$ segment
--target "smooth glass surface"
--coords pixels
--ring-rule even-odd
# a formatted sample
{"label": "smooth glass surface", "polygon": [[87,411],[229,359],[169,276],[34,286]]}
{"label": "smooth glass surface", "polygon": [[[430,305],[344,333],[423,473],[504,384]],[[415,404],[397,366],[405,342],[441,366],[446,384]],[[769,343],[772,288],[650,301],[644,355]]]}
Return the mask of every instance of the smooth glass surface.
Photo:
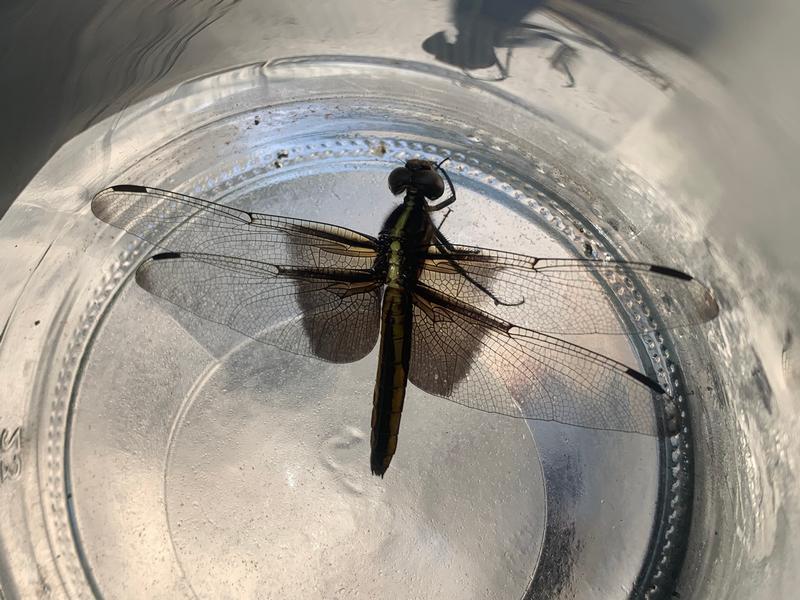
{"label": "smooth glass surface", "polygon": [[[0,343],[3,449],[0,588],[7,597],[194,597],[577,598],[614,597],[791,598],[797,552],[796,442],[790,434],[798,416],[789,391],[796,376],[794,335],[786,320],[792,281],[773,279],[759,249],[730,243],[715,217],[727,193],[741,193],[741,157],[769,148],[759,125],[708,71],[649,36],[571,4],[540,11],[537,3],[476,19],[466,3],[344,4],[334,13],[302,3],[240,3],[174,6],[157,17],[132,6],[106,7],[89,20],[65,60],[79,66],[68,80],[80,118],[55,128],[65,142],[30,181],[1,222],[4,327]],[[279,352],[148,296],[131,279],[149,246],[94,219],[88,202],[104,186],[127,182],[162,187],[258,211],[336,223],[375,235],[396,201],[386,189],[387,172],[411,156],[446,157],[460,197],[444,228],[453,241],[543,256],[617,257],[675,265],[710,283],[723,310],[713,324],[642,337],[587,336],[571,339],[647,372],[664,373],[687,416],[687,428],[667,440],[485,415],[411,389],[406,403],[398,453],[384,480],[368,475],[369,421],[376,355],[350,365],[332,365]],[[96,51],[116,35],[119,55]]]}

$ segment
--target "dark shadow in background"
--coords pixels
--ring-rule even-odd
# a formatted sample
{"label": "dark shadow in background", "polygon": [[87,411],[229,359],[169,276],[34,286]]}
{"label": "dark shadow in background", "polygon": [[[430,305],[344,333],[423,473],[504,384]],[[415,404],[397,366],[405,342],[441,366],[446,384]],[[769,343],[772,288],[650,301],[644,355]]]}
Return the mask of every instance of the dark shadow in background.
{"label": "dark shadow in background", "polygon": [[520,26],[523,18],[544,5],[544,0],[509,0],[495,2],[479,0],[455,0],[451,8],[452,22],[457,31],[455,40],[448,40],[443,31],[435,33],[426,39],[422,45],[424,50],[442,62],[469,70],[483,69],[498,65],[499,61],[495,49],[503,44],[505,38],[510,31]]}
{"label": "dark shadow in background", "polygon": [[[551,66],[565,75],[567,88],[576,84],[569,65],[577,51],[565,41],[564,37],[547,28],[520,21],[531,11],[539,9],[543,4],[542,0],[516,3],[512,12],[497,14],[498,4],[485,4],[471,0],[457,0],[453,7],[453,22],[457,30],[456,39],[449,41],[444,31],[436,32],[423,42],[422,48],[441,62],[458,67],[477,78],[499,81],[509,78],[512,50],[519,47],[555,43],[555,49],[550,58]],[[480,77],[472,72],[495,67],[497,72],[495,76]],[[504,51],[505,57],[497,56]]]}
{"label": "dark shadow in background", "polygon": [[[564,75],[564,87],[574,87],[576,83],[572,66],[579,56],[579,46],[605,52],[634,70],[663,90],[671,87],[670,81],[637,55],[637,48],[624,48],[601,30],[576,3],[548,2],[541,0],[503,0],[495,3],[482,0],[453,0],[451,20],[457,32],[450,39],[445,31],[438,31],[424,40],[421,48],[441,62],[461,68],[465,73],[477,79],[499,81],[511,77],[511,58],[515,48],[549,46],[553,49],[549,59],[551,67]],[[569,29],[558,30],[528,22],[536,12],[546,9],[549,15],[569,24]],[[494,72],[488,75],[487,69]],[[525,76],[524,72],[515,75]]]}
{"label": "dark shadow in background", "polygon": [[131,104],[172,87],[201,73],[174,72],[173,68],[194,36],[225,15],[239,0],[195,0],[145,5],[137,2],[98,0],[43,1],[3,0],[0,4],[0,81],[4,90],[0,97],[0,132],[0,218],[39,170],[62,145],[95,123],[122,110]]}
{"label": "dark shadow in background", "polygon": [[[4,89],[0,97],[1,123],[0,152],[0,217],[34,175],[59,147],[95,122],[116,113],[129,104],[162,91],[202,72],[177,72],[172,68],[195,36],[230,10],[246,10],[246,3],[235,6],[239,0],[172,2],[158,6],[100,0],[43,1],[25,0],[0,1],[0,80]],[[714,24],[707,0],[594,0],[585,4],[633,25],[657,32],[659,38],[691,54],[704,40]],[[474,68],[495,60],[494,47],[499,30],[518,24],[532,11],[545,6],[542,0],[455,0],[452,12],[456,27],[466,36],[459,46],[461,67]],[[553,0],[546,7],[561,13],[580,6],[576,3]],[[535,34],[526,43],[557,43]],[[191,64],[203,65],[201,56]],[[484,22],[495,23],[488,26],[474,25]]]}

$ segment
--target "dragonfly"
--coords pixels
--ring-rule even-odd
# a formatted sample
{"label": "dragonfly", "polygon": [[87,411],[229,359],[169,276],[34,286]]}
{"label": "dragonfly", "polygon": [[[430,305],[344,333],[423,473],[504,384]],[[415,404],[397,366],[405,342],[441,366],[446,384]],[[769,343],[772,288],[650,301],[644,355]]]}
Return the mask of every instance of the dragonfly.
{"label": "dragonfly", "polygon": [[[655,417],[655,403],[671,400],[657,378],[563,338],[580,334],[637,334],[698,324],[713,319],[720,311],[709,289],[685,272],[646,263],[576,258],[538,258],[516,253],[451,243],[431,216],[456,202],[455,187],[442,164],[414,157],[388,175],[389,192],[404,199],[389,215],[377,237],[332,224],[258,213],[162,189],[130,184],[115,185],[97,193],[90,207],[98,219],[132,234],[161,249],[138,265],[134,280],[145,290],[211,322],[222,324],[255,340],[293,353],[337,364],[361,360],[378,344],[378,364],[373,396],[370,463],[372,473],[383,477],[395,453],[408,381],[424,392],[485,412],[587,428],[659,436],[666,430]],[[639,318],[622,318],[625,306],[637,308]],[[675,419],[667,423],[666,433],[675,433]]]}

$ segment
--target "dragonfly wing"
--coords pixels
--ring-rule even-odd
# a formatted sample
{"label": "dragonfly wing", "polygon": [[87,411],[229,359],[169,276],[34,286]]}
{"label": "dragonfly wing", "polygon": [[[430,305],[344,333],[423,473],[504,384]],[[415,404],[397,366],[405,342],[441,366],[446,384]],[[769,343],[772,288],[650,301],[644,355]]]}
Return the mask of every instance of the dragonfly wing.
{"label": "dragonfly wing", "polygon": [[256,260],[274,264],[339,269],[370,269],[377,253],[376,239],[349,229],[327,224],[250,212],[174,192],[135,185],[119,185],[102,190],[93,198],[91,208],[97,218],[169,251],[205,253]]}
{"label": "dragonfly wing", "polygon": [[279,266],[259,261],[210,254],[186,252],[170,252],[156,255],[146,260],[137,270],[136,281],[144,289],[207,320],[222,324],[256,340],[299,355],[312,356],[339,363],[356,361],[369,353],[376,343],[379,329],[381,286],[370,271],[295,268]]}
{"label": "dragonfly wing", "polygon": [[[673,269],[643,263],[573,259],[546,259],[468,246],[455,246],[454,252],[445,252],[434,247],[429,250],[419,276],[419,281],[426,286],[497,315],[506,320],[537,331],[556,334],[632,334],[651,331],[659,327],[673,328],[697,324],[713,319],[720,311],[708,288],[691,276]],[[624,305],[635,307],[656,318],[620,319],[620,311]],[[489,290],[502,304],[496,305],[493,299],[473,281]]]}
{"label": "dragonfly wing", "polygon": [[412,345],[409,380],[422,390],[474,409],[516,417],[558,422],[585,428],[632,432],[657,436],[653,403],[665,395],[659,385],[643,374],[607,357],[566,341],[513,325],[424,286],[417,286],[414,297]]}

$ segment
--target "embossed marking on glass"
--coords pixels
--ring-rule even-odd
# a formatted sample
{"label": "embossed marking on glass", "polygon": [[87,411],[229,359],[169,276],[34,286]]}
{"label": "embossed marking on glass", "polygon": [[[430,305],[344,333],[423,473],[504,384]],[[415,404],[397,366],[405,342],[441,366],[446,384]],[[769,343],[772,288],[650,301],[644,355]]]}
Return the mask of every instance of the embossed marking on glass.
{"label": "embossed marking on glass", "polygon": [[[456,201],[454,186],[441,164],[415,158],[390,173],[388,181],[392,194],[406,194],[403,203],[391,212],[377,238],[335,225],[249,212],[174,192],[135,185],[116,185],[96,194],[91,209],[98,218],[166,250],[145,260],[136,271],[136,282],[144,289],[207,320],[222,324],[256,340],[294,353],[342,364],[364,358],[380,339],[372,417],[371,470],[383,477],[395,452],[407,381],[424,391],[474,409],[516,417],[557,422],[587,428],[630,432],[654,436],[675,433],[679,417],[666,410],[666,424],[659,427],[653,403],[671,400],[657,380],[608,357],[554,336],[580,333],[637,334],[661,327],[679,327],[707,321],[718,315],[718,306],[706,287],[683,272],[650,264],[605,260],[543,258],[450,243],[429,216]],[[611,294],[621,302],[636,303],[646,317],[637,319],[622,318],[608,301]],[[451,195],[434,204],[445,192],[445,179]]]}

